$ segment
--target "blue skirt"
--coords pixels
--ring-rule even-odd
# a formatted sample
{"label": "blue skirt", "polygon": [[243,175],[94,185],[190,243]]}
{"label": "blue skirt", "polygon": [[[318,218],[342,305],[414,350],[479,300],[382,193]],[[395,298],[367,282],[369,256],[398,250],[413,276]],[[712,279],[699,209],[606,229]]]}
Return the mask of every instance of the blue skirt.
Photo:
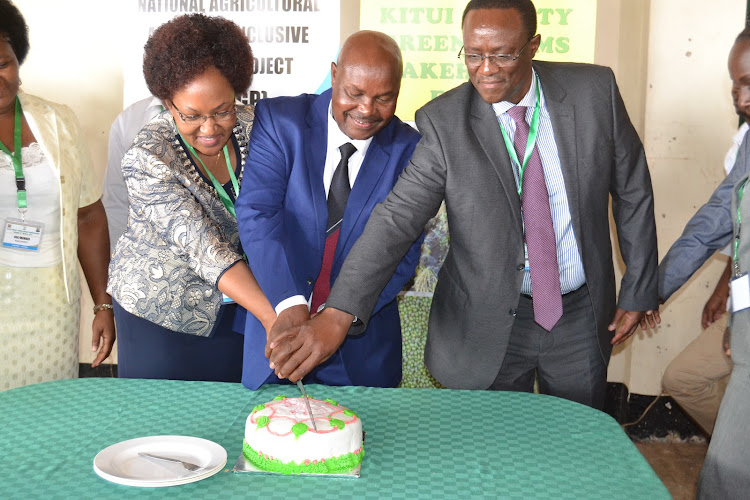
{"label": "blue skirt", "polygon": [[222,306],[211,337],[201,337],[172,331],[125,311],[117,302],[113,300],[117,334],[118,378],[135,378],[235,382],[241,382],[244,336],[231,330],[237,306],[233,304]]}

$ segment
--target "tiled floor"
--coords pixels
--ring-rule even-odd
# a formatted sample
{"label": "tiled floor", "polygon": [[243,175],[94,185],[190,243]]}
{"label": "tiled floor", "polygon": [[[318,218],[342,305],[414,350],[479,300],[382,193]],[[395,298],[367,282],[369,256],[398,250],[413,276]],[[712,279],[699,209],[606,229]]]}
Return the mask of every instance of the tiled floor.
{"label": "tiled floor", "polygon": [[698,476],[708,447],[708,443],[690,443],[659,441],[643,441],[634,443],[648,461],[667,488],[675,500],[694,500]]}

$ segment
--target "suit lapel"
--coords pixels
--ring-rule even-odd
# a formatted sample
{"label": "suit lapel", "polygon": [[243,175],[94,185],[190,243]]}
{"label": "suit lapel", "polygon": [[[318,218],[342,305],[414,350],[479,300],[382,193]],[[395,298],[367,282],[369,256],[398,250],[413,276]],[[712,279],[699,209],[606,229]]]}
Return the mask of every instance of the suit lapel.
{"label": "suit lapel", "polygon": [[323,254],[328,214],[326,195],[323,180],[327,146],[327,114],[330,101],[330,90],[315,99],[306,117],[307,126],[304,135],[305,153],[308,177],[315,215],[318,250],[321,256]]}
{"label": "suit lapel", "polygon": [[504,144],[499,122],[491,105],[482,100],[478,93],[473,88],[470,95],[471,119],[471,127],[491,165],[498,176],[506,197],[512,208],[513,217],[520,232],[522,226],[520,207],[520,201],[517,191],[516,184],[509,156]]}
{"label": "suit lapel", "polygon": [[576,119],[574,107],[565,102],[567,93],[546,67],[535,62],[534,66],[539,76],[547,108],[550,115],[556,145],[563,175],[564,182],[571,218],[579,249],[584,249],[581,240],[581,214],[579,202],[579,179],[576,142]]}
{"label": "suit lapel", "polygon": [[[348,199],[339,237],[336,254],[334,260],[334,269],[344,262],[340,254],[347,246],[348,240],[352,235],[352,231],[360,217],[369,218],[370,212],[363,214],[364,209],[384,172],[390,158],[390,144],[387,148],[380,142],[383,138],[389,136],[393,126],[393,121],[388,126],[374,137],[368,149]],[[383,143],[389,142],[383,139]]]}

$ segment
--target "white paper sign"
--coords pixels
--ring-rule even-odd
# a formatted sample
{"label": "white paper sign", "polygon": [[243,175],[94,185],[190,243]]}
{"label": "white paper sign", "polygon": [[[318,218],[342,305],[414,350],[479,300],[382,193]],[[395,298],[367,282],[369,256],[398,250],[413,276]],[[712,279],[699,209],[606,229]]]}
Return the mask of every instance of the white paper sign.
{"label": "white paper sign", "polygon": [[245,104],[254,104],[261,98],[304,93],[320,93],[330,87],[330,65],[336,60],[340,43],[340,0],[130,0],[123,22],[128,28],[121,46],[123,66],[124,90],[123,95],[124,107],[150,95],[142,75],[143,48],[149,36],[155,28],[179,15],[196,13],[227,18],[239,25],[249,38],[254,57],[254,73],[252,85],[246,93],[236,97]]}

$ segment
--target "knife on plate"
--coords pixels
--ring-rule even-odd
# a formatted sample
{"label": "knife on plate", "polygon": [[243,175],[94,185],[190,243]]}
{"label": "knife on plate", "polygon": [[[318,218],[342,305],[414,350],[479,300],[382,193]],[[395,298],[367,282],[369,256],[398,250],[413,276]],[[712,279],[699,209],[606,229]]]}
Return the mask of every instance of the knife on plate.
{"label": "knife on plate", "polygon": [[314,429],[317,434],[317,429],[314,418],[310,403],[303,384],[301,380],[298,380],[297,385],[301,391],[304,400]]}
{"label": "knife on plate", "polygon": [[181,464],[184,468],[190,471],[196,471],[204,468],[204,467],[193,463],[184,461],[179,459],[162,456],[155,455],[150,453],[142,452],[138,452],[138,456],[154,459],[175,463]]}

